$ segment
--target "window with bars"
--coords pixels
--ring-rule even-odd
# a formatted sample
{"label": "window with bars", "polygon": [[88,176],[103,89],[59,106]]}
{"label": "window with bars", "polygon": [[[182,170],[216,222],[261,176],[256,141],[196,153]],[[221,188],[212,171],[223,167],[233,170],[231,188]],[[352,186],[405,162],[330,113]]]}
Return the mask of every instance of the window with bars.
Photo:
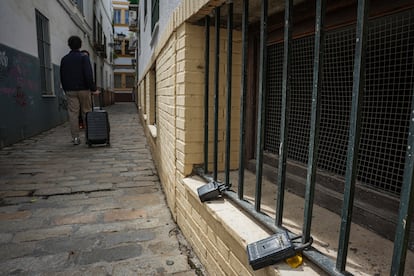
{"label": "window with bars", "polygon": [[124,10],[124,14],[125,18],[124,24],[129,24],[129,11],[128,10]]}
{"label": "window with bars", "polygon": [[49,24],[49,20],[36,9],[36,22],[37,38],[38,52],[40,67],[40,78],[41,90],[43,95],[53,95],[52,86],[52,77],[51,56],[50,47],[51,49],[50,41]]}
{"label": "window with bars", "polygon": [[133,88],[135,84],[135,76],[133,75],[126,75],[126,88]]}
{"label": "window with bars", "polygon": [[[359,184],[395,195],[399,195],[401,186],[407,140],[411,98],[414,90],[414,30],[414,9],[370,21],[367,49],[365,93],[362,110],[362,123],[358,175]],[[351,110],[355,37],[355,25],[327,32],[321,96],[322,106],[320,128],[320,142],[318,160],[318,168],[340,176],[345,176],[349,121]],[[314,35],[292,40],[293,49],[291,69],[291,109],[289,125],[288,156],[290,160],[303,163],[307,163],[311,112]],[[265,151],[276,155],[279,149],[283,52],[283,44],[279,43],[268,47],[268,85],[265,134]]]}
{"label": "window with bars", "polygon": [[114,24],[121,24],[121,10],[119,9],[114,9]]}
{"label": "window with bars", "polygon": [[152,0],[151,18],[151,32],[153,32],[155,27],[159,20],[159,0]]}
{"label": "window with bars", "polygon": [[117,88],[122,88],[122,75],[120,74],[114,74],[114,87]]}

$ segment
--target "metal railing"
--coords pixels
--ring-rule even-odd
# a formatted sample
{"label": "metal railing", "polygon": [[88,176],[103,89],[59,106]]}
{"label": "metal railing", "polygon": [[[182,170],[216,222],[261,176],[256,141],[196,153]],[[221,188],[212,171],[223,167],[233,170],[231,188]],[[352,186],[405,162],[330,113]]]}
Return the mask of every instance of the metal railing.
{"label": "metal railing", "polygon": [[[267,34],[268,0],[262,0],[261,7],[258,91],[258,108],[256,156],[256,180],[254,205],[244,199],[244,172],[246,160],[245,152],[247,79],[249,12],[249,0],[243,0],[242,13],[242,41],[240,134],[238,192],[225,191],[224,195],[233,201],[268,228],[277,233],[282,228],[287,156],[288,152],[290,111],[292,48],[292,16],[293,4],[292,0],[286,0],[285,5],[283,65],[280,130],[276,205],[276,215],[274,220],[261,211],[263,167],[264,138],[266,115],[268,56]],[[358,163],[359,158],[362,114],[361,108],[365,90],[366,55],[367,49],[369,0],[359,0],[357,4],[357,15],[353,71],[352,100],[349,124],[342,212],[337,256],[335,260],[323,254],[312,247],[302,252],[307,258],[331,275],[347,275],[346,266]],[[312,83],[312,97],[307,166],[306,189],[304,201],[304,220],[302,232],[302,243],[309,242],[312,233],[311,228],[318,155],[322,105],[321,100],[322,78],[325,50],[325,24],[326,0],[316,0],[316,7]],[[392,259],[391,275],[403,275],[408,247],[410,228],[414,211],[414,97],[412,96],[409,122],[408,143],[405,154],[405,163],[402,182],[399,215],[394,243],[394,251]],[[216,7],[214,14],[215,19],[214,80],[214,105],[213,166],[212,177],[208,170],[209,136],[208,130],[209,104],[210,16],[205,17],[205,99],[204,166],[198,173],[209,181],[217,181],[218,167],[219,76],[220,50],[220,7]],[[233,5],[232,1],[227,1],[227,49],[225,158],[225,184],[229,184],[230,159],[231,109],[232,82]]]}

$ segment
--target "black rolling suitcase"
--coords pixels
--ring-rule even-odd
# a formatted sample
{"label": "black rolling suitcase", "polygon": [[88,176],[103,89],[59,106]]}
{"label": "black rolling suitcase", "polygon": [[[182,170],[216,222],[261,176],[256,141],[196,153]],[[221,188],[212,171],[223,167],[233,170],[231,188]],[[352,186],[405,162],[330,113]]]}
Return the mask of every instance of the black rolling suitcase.
{"label": "black rolling suitcase", "polygon": [[100,101],[99,107],[94,107],[93,95],[92,98],[92,111],[86,113],[86,142],[90,148],[93,145],[101,145],[110,146],[110,127],[108,115],[106,111],[102,109],[102,92],[99,96]]}

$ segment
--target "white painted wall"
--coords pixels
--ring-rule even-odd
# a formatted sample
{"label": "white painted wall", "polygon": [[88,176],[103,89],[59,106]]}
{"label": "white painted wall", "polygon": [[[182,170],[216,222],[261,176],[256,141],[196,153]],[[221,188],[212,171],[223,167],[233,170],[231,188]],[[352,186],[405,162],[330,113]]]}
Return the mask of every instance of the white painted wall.
{"label": "white painted wall", "polygon": [[[67,44],[68,38],[73,35],[79,36],[82,40],[82,49],[88,50],[91,54],[91,63],[98,62],[104,69],[104,75],[108,75],[108,80],[106,80],[108,86],[112,85],[113,70],[108,58],[105,62],[98,61],[97,57],[93,55],[92,42],[93,10],[93,1],[84,1],[83,6],[84,10],[83,15],[78,9],[71,0],[57,0],[53,1],[35,0],[29,1],[1,0],[0,5],[0,43],[38,58],[36,23],[35,9],[45,16],[49,21],[49,27],[51,47],[51,59],[53,64],[59,65],[62,57],[67,54],[70,50]],[[112,28],[112,4],[111,0],[99,0],[97,7],[96,14],[103,14],[102,19],[103,31],[107,37],[107,42],[111,42],[113,37]],[[108,54],[112,51],[108,48]]]}
{"label": "white painted wall", "polygon": [[[131,58],[127,57],[119,57],[114,61],[116,61],[116,65],[131,65]],[[134,70],[129,70],[130,72],[134,72]],[[116,71],[118,72],[118,68]]]}
{"label": "white painted wall", "polygon": [[0,43],[35,56],[37,56],[36,32],[35,17],[33,3],[23,3],[23,1],[2,1],[0,5]]}
{"label": "white painted wall", "polygon": [[147,0],[148,2],[146,19],[144,16],[144,0],[139,1],[139,5],[140,43],[140,53],[138,58],[139,68],[138,73],[139,75],[138,80],[140,81],[143,76],[144,71],[147,67],[154,50],[158,42],[158,38],[163,34],[173,12],[183,0],[159,0],[159,13],[158,31],[153,35],[151,32],[151,1]]}
{"label": "white painted wall", "polygon": [[[36,23],[35,10],[37,10],[49,19],[52,64],[60,64],[61,57],[68,51],[67,40],[70,35],[77,35],[84,39],[84,33],[70,18],[68,14],[63,8],[59,1],[51,1],[46,4],[43,0],[24,1],[2,0],[0,6],[0,24],[1,28],[0,39],[0,43],[4,44],[8,46],[36,57],[38,56],[37,43]],[[66,0],[66,8],[72,12],[74,16],[80,18],[80,14],[77,9],[70,0]],[[87,29],[87,24],[83,24],[86,31]]]}
{"label": "white painted wall", "polygon": [[[107,52],[108,58],[106,59],[95,58],[97,65],[97,79],[96,81],[98,86],[103,86],[104,90],[105,89],[113,90],[113,69],[112,64],[110,61],[110,57],[114,49],[108,45],[109,43],[113,43],[113,30],[112,26],[113,16],[113,9],[111,0],[101,0],[95,2],[97,3],[95,12],[97,19],[102,25],[102,30],[105,35],[107,40]],[[100,68],[102,68],[102,76],[100,76]],[[93,19],[93,12],[91,15]],[[87,2],[91,2],[90,0]]]}

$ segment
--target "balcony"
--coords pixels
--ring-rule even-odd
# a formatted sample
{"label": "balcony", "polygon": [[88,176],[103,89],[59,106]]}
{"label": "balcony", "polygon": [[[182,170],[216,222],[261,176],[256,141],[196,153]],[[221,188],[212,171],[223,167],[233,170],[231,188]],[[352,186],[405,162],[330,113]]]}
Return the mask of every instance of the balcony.
{"label": "balcony", "polygon": [[137,19],[129,18],[129,31],[134,32],[138,32],[138,21]]}
{"label": "balcony", "polygon": [[129,27],[129,31],[136,32],[138,32],[139,28],[138,11],[138,5],[131,2],[130,1],[129,10],[129,23],[128,21]]}
{"label": "balcony", "polygon": [[137,15],[138,13],[137,8],[133,7],[130,4],[129,10],[129,14],[128,18],[129,18],[128,26],[130,31],[133,32],[137,32],[138,30],[138,19]]}
{"label": "balcony", "polygon": [[93,49],[97,52],[99,52],[104,51],[105,45],[101,44],[103,43],[98,42],[94,42]]}

